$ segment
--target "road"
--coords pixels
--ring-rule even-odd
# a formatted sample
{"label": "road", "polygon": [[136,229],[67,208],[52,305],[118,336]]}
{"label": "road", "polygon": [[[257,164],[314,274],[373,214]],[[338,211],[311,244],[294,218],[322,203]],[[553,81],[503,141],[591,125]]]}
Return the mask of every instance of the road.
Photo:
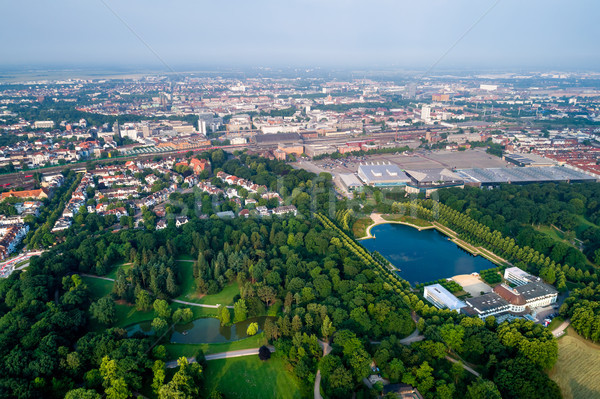
{"label": "road", "polygon": [[[230,358],[258,355],[259,348],[253,348],[249,349],[230,351],[206,355],[205,357],[207,361]],[[173,360],[166,362],[166,368],[174,368],[178,367],[177,360]],[[193,357],[188,357],[188,362],[193,363],[197,360]],[[275,348],[272,346],[267,346],[272,353],[275,352]]]}

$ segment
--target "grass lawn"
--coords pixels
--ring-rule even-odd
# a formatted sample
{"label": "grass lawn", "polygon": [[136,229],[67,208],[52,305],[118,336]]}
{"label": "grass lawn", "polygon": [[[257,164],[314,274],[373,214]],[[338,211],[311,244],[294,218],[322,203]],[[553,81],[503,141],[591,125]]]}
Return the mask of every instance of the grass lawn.
{"label": "grass lawn", "polygon": [[367,235],[366,232],[367,227],[373,224],[373,220],[369,217],[364,217],[357,220],[352,227],[353,233],[356,238],[361,238]]}
{"label": "grass lawn", "polygon": [[404,215],[388,214],[384,214],[386,215],[382,215],[382,218],[388,221],[398,221],[408,223],[420,227],[431,227],[433,224],[425,220]]}
{"label": "grass lawn", "polygon": [[600,227],[595,224],[591,222],[586,219],[581,215],[577,215],[577,219],[579,223],[577,227],[576,226],[575,231],[578,237],[579,237],[584,230],[590,227]]}
{"label": "grass lawn", "polygon": [[225,397],[240,398],[302,398],[299,385],[293,376],[286,371],[286,366],[283,360],[274,357],[263,363],[257,356],[242,357],[209,361],[204,373],[206,397],[214,388],[222,393]]}
{"label": "grass lawn", "polygon": [[237,283],[233,283],[227,286],[219,293],[212,295],[206,295],[200,298],[196,293],[193,275],[193,263],[178,261],[182,277],[181,292],[183,293],[177,299],[201,304],[218,305],[216,304],[233,305],[233,298],[240,293]]}
{"label": "grass lawn", "polygon": [[120,262],[112,266],[111,270],[107,275],[106,273],[106,277],[114,279],[116,279],[117,271],[120,269],[122,269],[127,273],[128,270],[131,269],[132,265],[131,263]]}
{"label": "grass lawn", "polygon": [[189,357],[194,356],[198,349],[202,349],[205,354],[209,354],[225,352],[235,350],[256,348],[268,344],[263,331],[257,335],[236,341],[223,343],[209,344],[183,344],[169,343],[164,346],[167,348],[167,357],[172,360],[177,359],[182,356]]}
{"label": "grass lawn", "polygon": [[552,331],[557,328],[563,323],[564,319],[561,317],[557,316],[551,321],[547,328],[551,330]]}
{"label": "grass lawn", "polygon": [[98,299],[111,293],[113,288],[114,282],[92,277],[82,276],[81,278],[88,287],[92,295],[92,299]]}
{"label": "grass lawn", "polygon": [[600,397],[600,359],[600,346],[595,345],[579,336],[572,328],[568,328],[568,334],[558,340],[559,353],[557,363],[549,373],[550,378],[557,382],[565,399],[578,398],[596,398]]}

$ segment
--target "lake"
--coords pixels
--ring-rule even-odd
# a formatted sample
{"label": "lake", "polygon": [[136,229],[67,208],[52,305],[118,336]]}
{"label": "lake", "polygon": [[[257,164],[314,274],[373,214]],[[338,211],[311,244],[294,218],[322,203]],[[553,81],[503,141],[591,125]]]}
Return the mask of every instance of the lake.
{"label": "lake", "polygon": [[[248,327],[250,323],[255,322],[259,325],[259,332],[263,331],[264,323],[270,317],[266,316],[253,318],[228,326],[221,326],[219,320],[215,318],[202,318],[186,324],[176,325],[170,339],[171,343],[199,344],[204,343],[224,343],[239,340],[248,337],[246,333]],[[144,322],[132,326],[127,330],[131,336],[136,332],[142,332],[148,334],[152,334],[151,322]]]}
{"label": "lake", "polygon": [[468,274],[497,266],[481,256],[474,256],[451,241],[443,234],[434,229],[420,231],[409,226],[398,224],[381,224],[372,228],[370,233],[377,238],[362,240],[361,244],[370,251],[377,251],[395,266],[400,269],[399,275],[414,285],[418,283],[425,283],[442,278],[447,278],[461,274]]}

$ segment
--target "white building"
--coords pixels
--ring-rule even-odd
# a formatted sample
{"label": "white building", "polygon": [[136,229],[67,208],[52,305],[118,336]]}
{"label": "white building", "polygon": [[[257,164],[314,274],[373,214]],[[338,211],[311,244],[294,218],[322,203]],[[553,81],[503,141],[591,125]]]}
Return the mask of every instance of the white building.
{"label": "white building", "polygon": [[504,279],[517,286],[521,286],[533,282],[540,281],[539,278],[528,273],[517,267],[511,267],[506,269],[505,270],[504,275]]}
{"label": "white building", "polygon": [[435,284],[424,287],[424,298],[435,306],[440,309],[448,308],[448,309],[457,311],[462,308],[466,306],[466,304],[457,298],[440,284]]}
{"label": "white building", "polygon": [[424,121],[428,121],[430,120],[431,112],[431,108],[427,106],[422,106],[421,113],[421,119]]}

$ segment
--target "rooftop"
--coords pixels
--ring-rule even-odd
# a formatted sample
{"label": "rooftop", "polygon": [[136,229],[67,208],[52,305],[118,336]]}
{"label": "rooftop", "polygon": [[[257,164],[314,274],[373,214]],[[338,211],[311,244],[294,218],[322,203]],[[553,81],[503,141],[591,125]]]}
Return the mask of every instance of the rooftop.
{"label": "rooftop", "polygon": [[491,292],[475,298],[470,298],[466,299],[467,304],[482,313],[504,306],[508,306],[510,304],[495,292]]}
{"label": "rooftop", "polygon": [[520,286],[516,287],[514,290],[524,297],[526,300],[530,300],[548,295],[557,294],[557,291],[551,286],[547,284],[540,282],[533,282]]}
{"label": "rooftop", "polygon": [[448,308],[452,310],[460,309],[466,305],[457,298],[445,288],[439,284],[433,284],[428,286],[424,287],[424,291],[435,297],[435,299]]}
{"label": "rooftop", "polygon": [[554,166],[552,167],[535,167],[521,168],[517,167],[509,168],[475,168],[458,170],[457,174],[461,176],[467,182],[487,184],[514,183],[551,182],[570,181],[595,181],[596,178],[587,174],[571,169],[564,167]]}

